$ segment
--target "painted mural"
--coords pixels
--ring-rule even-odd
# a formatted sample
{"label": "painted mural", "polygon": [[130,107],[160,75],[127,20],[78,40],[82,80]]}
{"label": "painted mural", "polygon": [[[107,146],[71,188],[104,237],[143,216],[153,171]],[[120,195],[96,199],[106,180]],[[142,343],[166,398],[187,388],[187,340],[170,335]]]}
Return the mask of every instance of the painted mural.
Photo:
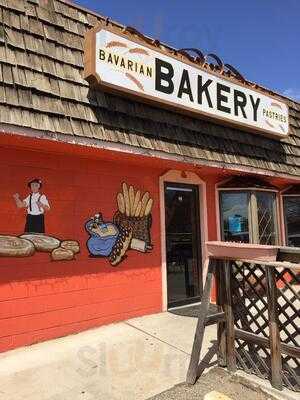
{"label": "painted mural", "polygon": [[133,186],[128,186],[124,181],[121,192],[117,194],[117,209],[111,221],[104,221],[102,214],[98,212],[86,222],[85,228],[89,236],[87,243],[87,247],[91,257],[107,257],[112,266],[116,266],[126,258],[128,250],[140,251],[144,253],[152,250],[151,236],[152,214],[153,200],[150,196],[149,191],[142,194],[140,190],[136,190]]}
{"label": "painted mural", "polygon": [[20,199],[20,195],[17,193],[13,195],[17,208],[26,208],[26,221],[25,225],[24,232],[37,233],[45,233],[45,212],[50,211],[50,206],[46,195],[41,193],[42,185],[42,181],[36,177],[35,179],[31,180],[27,185],[30,191],[27,197],[23,200]]}
{"label": "painted mural", "polygon": [[36,178],[29,181],[27,185],[29,192],[27,196],[22,200],[18,193],[14,194],[13,197],[17,208],[26,210],[26,216],[24,230],[23,234],[14,236],[12,235],[0,235],[0,257],[26,257],[33,256],[36,252],[49,253],[52,261],[74,260],[76,254],[80,252],[80,244],[75,240],[61,240],[56,237],[45,235],[45,214],[50,211],[50,205],[46,195],[40,191],[43,185],[41,179]]}

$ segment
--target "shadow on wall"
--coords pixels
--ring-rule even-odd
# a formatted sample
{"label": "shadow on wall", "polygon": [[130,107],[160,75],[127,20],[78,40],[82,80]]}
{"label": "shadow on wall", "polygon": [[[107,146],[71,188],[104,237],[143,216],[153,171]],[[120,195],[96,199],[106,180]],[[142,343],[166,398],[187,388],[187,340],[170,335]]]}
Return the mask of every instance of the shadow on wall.
{"label": "shadow on wall", "polygon": [[[97,87],[90,87],[88,96],[94,115],[98,122],[95,126],[99,136],[106,141],[112,141],[145,149],[164,151],[170,154],[177,154],[183,156],[192,157],[224,164],[253,167],[271,171],[273,170],[282,171],[270,163],[287,164],[287,152],[282,141],[257,133],[253,133],[191,117],[164,109],[160,106],[156,107],[108,93]],[[177,153],[174,144],[186,145],[180,148],[180,152]],[[119,130],[119,134],[114,134],[113,129]],[[153,139],[160,140],[159,146]],[[132,132],[136,135],[133,140]]]}

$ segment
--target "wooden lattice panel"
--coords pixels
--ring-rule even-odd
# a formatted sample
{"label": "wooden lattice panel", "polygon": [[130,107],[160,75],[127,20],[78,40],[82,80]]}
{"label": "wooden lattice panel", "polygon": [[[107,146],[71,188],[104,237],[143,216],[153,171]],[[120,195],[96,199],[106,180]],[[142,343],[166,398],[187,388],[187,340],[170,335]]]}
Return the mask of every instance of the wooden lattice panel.
{"label": "wooden lattice panel", "polygon": [[269,337],[269,331],[267,309],[267,298],[266,294],[264,270],[260,265],[253,266],[239,262],[235,262],[232,271],[233,275],[232,278],[233,300],[236,327],[265,337]]}
{"label": "wooden lattice panel", "polygon": [[[271,354],[268,342],[264,339],[269,339],[269,321],[267,284],[265,266],[258,264],[252,264],[236,261],[231,263],[232,279],[232,290],[233,308],[235,328],[257,336],[257,343],[236,336],[235,344],[237,367],[249,373],[255,374],[260,377],[269,379],[271,372]],[[299,276],[290,269],[274,268],[274,272],[276,284],[276,292],[277,302],[276,307],[277,321],[281,344],[298,348],[300,336],[299,330],[300,324],[300,295],[299,291],[300,283]],[[300,384],[299,380],[300,364],[298,359],[282,352],[282,380],[284,385],[293,390],[300,391]]]}
{"label": "wooden lattice panel", "polygon": [[[225,368],[234,373],[238,367],[246,372],[269,380],[274,388],[282,390],[284,386],[292,390],[300,392],[299,374],[300,370],[300,320],[299,265],[288,262],[271,262],[247,261],[212,258],[209,263],[197,324],[186,382],[192,385],[196,382],[205,327],[209,323],[217,323],[218,351],[218,365]],[[218,312],[213,315],[208,315],[212,284],[212,278],[215,273],[216,281],[217,307]],[[296,253],[289,248],[289,253]]]}
{"label": "wooden lattice panel", "polygon": [[247,343],[245,340],[236,339],[236,354],[237,368],[241,369],[250,374],[254,374],[264,379],[268,379],[270,375],[271,371],[270,360],[270,351],[265,347]]}
{"label": "wooden lattice panel", "polygon": [[[300,347],[300,275],[293,273],[290,269],[275,270],[276,278],[276,283],[278,291],[278,315],[280,330],[280,342],[297,347]],[[294,357],[283,355],[282,359],[283,365],[283,381],[286,386],[293,390],[300,391],[300,360]]]}

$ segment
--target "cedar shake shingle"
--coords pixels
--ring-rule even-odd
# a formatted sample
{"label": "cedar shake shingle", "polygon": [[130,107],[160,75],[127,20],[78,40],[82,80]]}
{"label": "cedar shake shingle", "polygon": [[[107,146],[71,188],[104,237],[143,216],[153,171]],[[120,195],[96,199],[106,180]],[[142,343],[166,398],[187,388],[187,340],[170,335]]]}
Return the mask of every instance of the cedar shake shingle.
{"label": "cedar shake shingle", "polygon": [[[231,164],[240,167],[259,168],[271,172],[300,176],[300,104],[295,101],[288,100],[290,111],[290,136],[280,141],[186,116],[110,94],[91,88],[83,78],[83,41],[85,32],[104,17],[84,10],[63,0],[40,1],[36,0],[0,0],[0,123],[24,126],[44,132],[48,131],[68,135],[93,138],[103,141],[119,143],[148,150],[177,155],[187,160],[213,161],[221,166]],[[284,97],[271,93],[280,98]]]}

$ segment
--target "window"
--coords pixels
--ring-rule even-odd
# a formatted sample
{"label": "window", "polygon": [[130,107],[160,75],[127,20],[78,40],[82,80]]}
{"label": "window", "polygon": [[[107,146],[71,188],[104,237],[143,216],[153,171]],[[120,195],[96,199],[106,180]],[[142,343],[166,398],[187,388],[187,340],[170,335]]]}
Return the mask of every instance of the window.
{"label": "window", "polygon": [[222,240],[227,241],[231,241],[247,243],[257,243],[267,245],[274,245],[279,243],[279,233],[277,217],[276,192],[259,190],[256,187],[248,189],[249,188],[234,189],[230,186],[227,188],[220,188],[220,202],[221,226]]}
{"label": "window", "polygon": [[222,239],[226,241],[249,242],[249,226],[248,209],[249,197],[248,193],[242,192],[224,192],[220,194],[221,214],[221,218],[223,230],[223,235]]}
{"label": "window", "polygon": [[284,213],[285,220],[286,238],[286,246],[293,246],[300,247],[300,186],[297,191],[295,187],[284,193],[283,199]]}
{"label": "window", "polygon": [[253,196],[256,196],[257,207],[254,206],[254,214],[257,210],[257,219],[258,233],[257,238],[254,232],[254,242],[257,242],[261,244],[271,245],[279,243],[278,236],[278,229],[276,210],[276,193],[260,192],[255,192]]}

